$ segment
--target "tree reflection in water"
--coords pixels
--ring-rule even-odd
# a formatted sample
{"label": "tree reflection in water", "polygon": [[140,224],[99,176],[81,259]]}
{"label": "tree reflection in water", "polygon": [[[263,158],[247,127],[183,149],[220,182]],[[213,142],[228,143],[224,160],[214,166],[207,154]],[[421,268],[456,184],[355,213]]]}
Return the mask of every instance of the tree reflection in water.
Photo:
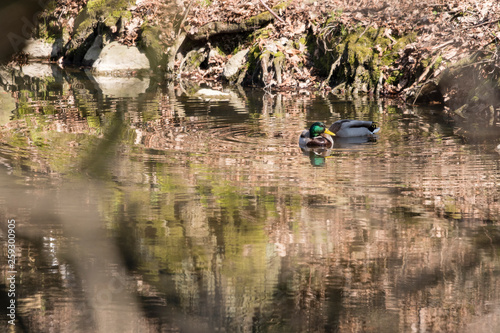
{"label": "tree reflection in water", "polygon": [[[484,331],[500,328],[496,315],[500,298],[498,250],[500,243],[499,221],[500,211],[498,136],[466,143],[457,133],[458,126],[441,119],[439,111],[427,108],[401,108],[386,102],[375,103],[361,98],[350,101],[304,95],[263,95],[256,91],[236,92],[228,103],[208,103],[179,94],[172,86],[161,86],[135,98],[114,98],[100,94],[90,81],[69,74],[47,84],[29,81],[16,88],[14,117],[2,124],[1,137],[2,188],[0,194],[3,220],[14,217],[18,221],[19,323],[28,331],[126,331],[334,332]],[[298,133],[316,119],[330,123],[341,118],[372,119],[383,127],[377,140],[347,145],[338,144],[316,165],[297,146]]]}

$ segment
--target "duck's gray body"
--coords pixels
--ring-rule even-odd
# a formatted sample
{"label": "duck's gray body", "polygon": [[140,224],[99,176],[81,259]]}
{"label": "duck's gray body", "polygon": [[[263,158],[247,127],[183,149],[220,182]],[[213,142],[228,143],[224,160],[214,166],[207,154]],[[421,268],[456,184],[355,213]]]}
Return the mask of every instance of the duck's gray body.
{"label": "duck's gray body", "polygon": [[355,137],[372,136],[380,130],[372,121],[368,121],[356,120],[344,119],[346,120],[340,120],[335,122],[330,126],[329,130],[334,133],[338,137]]}

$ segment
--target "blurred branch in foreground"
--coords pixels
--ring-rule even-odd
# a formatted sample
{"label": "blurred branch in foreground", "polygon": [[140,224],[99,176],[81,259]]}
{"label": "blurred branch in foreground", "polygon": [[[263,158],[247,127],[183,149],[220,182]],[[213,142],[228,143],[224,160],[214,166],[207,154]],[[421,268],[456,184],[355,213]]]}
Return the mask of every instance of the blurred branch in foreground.
{"label": "blurred branch in foreground", "polygon": [[47,0],[3,0],[0,5],[0,31],[2,32],[0,35],[0,63],[4,63],[10,60],[11,56],[23,49],[26,39],[30,38],[33,30],[36,25],[37,17],[47,2]]}

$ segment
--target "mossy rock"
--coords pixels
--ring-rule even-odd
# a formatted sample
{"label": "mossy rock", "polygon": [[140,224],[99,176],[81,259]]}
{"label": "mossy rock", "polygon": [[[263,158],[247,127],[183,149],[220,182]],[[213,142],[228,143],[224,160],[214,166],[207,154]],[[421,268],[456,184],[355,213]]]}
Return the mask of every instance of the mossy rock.
{"label": "mossy rock", "polygon": [[[274,17],[269,11],[265,11],[261,13],[252,17],[251,17],[245,21],[245,25],[250,26],[261,26],[263,22],[264,23],[271,21]],[[290,0],[286,0],[288,1],[283,1],[271,8],[273,12],[277,13],[282,10],[286,9],[288,6],[292,1]]]}
{"label": "mossy rock", "polygon": [[100,18],[112,20],[115,20],[115,22],[106,22],[106,24],[113,25],[120,17],[124,16],[123,12],[125,11],[129,5],[129,0],[89,0],[86,7],[90,16],[94,18]]}
{"label": "mossy rock", "polygon": [[[254,31],[256,28],[264,26],[272,21],[274,17],[269,11],[265,11],[257,15],[251,17],[240,23],[214,22],[210,22],[200,27],[196,33],[188,36],[192,40],[206,40],[216,35],[223,34],[233,34]],[[273,11],[278,12],[281,10],[286,8],[291,2],[291,0],[281,2],[272,8]]]}
{"label": "mossy rock", "polygon": [[63,34],[63,28],[58,21],[52,14],[56,9],[57,4],[55,0],[49,1],[40,1],[42,2],[46,2],[44,8],[38,15],[35,21],[36,25],[33,31],[32,38],[39,39],[51,44],[55,42],[55,39],[62,38]]}
{"label": "mossy rock", "polygon": [[233,83],[241,83],[244,74],[246,74],[247,66],[245,66],[245,60],[250,49],[245,49],[238,52],[230,58],[224,67],[222,75],[228,82]]}
{"label": "mossy rock", "polygon": [[186,55],[183,62],[181,70],[184,72],[190,72],[200,67],[200,66],[207,58],[208,54],[205,48],[199,48],[201,49],[193,50],[189,51]]}
{"label": "mossy rock", "polygon": [[159,40],[158,36],[160,35],[161,31],[158,27],[154,27],[145,25],[141,28],[140,35],[140,39],[138,44],[142,50],[146,53],[146,55],[150,61],[152,67],[155,68],[163,63],[164,50]]}
{"label": "mossy rock", "polygon": [[100,33],[105,34],[109,27],[119,25],[120,19],[131,17],[131,13],[127,10],[129,4],[127,0],[89,0],[86,6],[79,13],[75,19],[74,30],[72,37],[66,48],[66,58],[74,63],[79,64],[81,63],[87,50],[91,47],[96,36]]}
{"label": "mossy rock", "polygon": [[[249,85],[257,84],[261,86],[267,86],[274,79],[279,86],[282,82],[282,76],[286,67],[286,57],[284,52],[280,51],[280,47],[276,46],[280,42],[270,42],[263,44],[256,41],[248,51],[246,55],[247,61],[245,66],[246,76],[246,83],[251,84]],[[293,42],[289,42],[286,47],[293,48]],[[273,74],[270,76],[267,74]]]}
{"label": "mossy rock", "polygon": [[[381,67],[393,64],[399,56],[398,51],[403,48],[415,38],[415,34],[392,39],[387,36],[384,28],[360,27],[349,33],[344,29],[337,29],[333,36],[326,42],[327,51],[320,48],[322,46],[314,35],[309,35],[307,39],[307,45],[309,53],[317,56],[313,57],[314,65],[325,77],[329,75],[332,68],[332,64],[336,63],[329,83],[333,86],[343,85],[347,91],[362,92],[375,92],[379,89],[379,85],[382,73]],[[395,74],[390,80],[395,83],[399,80],[400,76]]]}
{"label": "mossy rock", "polygon": [[127,10],[128,4],[128,0],[89,0],[86,7],[83,8],[77,16],[75,20],[75,29],[74,38],[81,38],[88,35],[88,30],[96,27],[99,22],[109,27],[117,25],[121,18],[131,18],[131,13]]}

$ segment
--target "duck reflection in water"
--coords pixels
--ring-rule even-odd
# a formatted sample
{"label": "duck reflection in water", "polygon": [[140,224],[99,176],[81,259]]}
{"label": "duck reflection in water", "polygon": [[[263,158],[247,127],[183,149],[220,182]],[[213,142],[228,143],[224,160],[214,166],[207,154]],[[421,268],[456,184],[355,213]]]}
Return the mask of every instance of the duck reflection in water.
{"label": "duck reflection in water", "polygon": [[332,154],[332,147],[339,148],[352,148],[355,146],[369,142],[376,142],[377,136],[375,135],[380,129],[373,121],[365,121],[344,119],[337,121],[331,125],[328,130],[322,121],[313,123],[309,129],[302,132],[299,138],[299,146],[305,155],[309,155],[312,165],[317,166],[324,165],[326,157]]}

